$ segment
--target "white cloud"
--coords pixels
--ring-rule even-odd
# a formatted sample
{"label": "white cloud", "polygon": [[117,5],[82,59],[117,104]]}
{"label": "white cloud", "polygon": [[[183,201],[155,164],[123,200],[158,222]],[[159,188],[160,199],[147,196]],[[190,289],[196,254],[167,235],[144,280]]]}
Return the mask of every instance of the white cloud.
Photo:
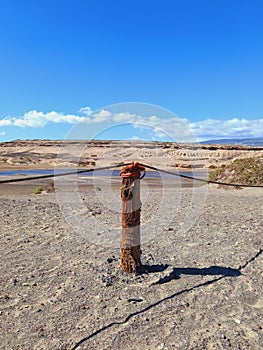
{"label": "white cloud", "polygon": [[3,130],[3,132],[0,132],[0,136],[4,136],[6,134]]}
{"label": "white cloud", "polygon": [[86,107],[82,107],[79,111],[81,113],[85,115],[89,115],[92,114],[92,110],[91,107],[87,106]]}
{"label": "white cloud", "polygon": [[6,118],[1,120],[0,121],[0,126],[11,126],[12,124],[11,120],[10,120]]}
{"label": "white cloud", "polygon": [[92,122],[94,123],[98,123],[106,121],[109,121],[111,119],[112,115],[112,113],[106,110],[101,110],[97,113],[93,113],[91,116],[92,118]]}
{"label": "white cloud", "polygon": [[[65,123],[73,125],[77,123],[95,124],[106,123],[110,126],[118,124],[131,124],[135,129],[138,128],[143,132],[150,131],[151,139],[162,140],[172,139],[179,142],[187,142],[200,141],[210,139],[248,137],[263,137],[263,119],[251,120],[243,118],[234,118],[226,120],[208,119],[195,122],[189,122],[188,120],[175,117],[163,117],[155,115],[145,116],[127,112],[117,113],[113,113],[109,110],[103,109],[97,112],[92,112],[91,107],[84,107],[79,110],[80,115],[76,114],[65,114],[53,111],[45,113],[34,110],[30,111],[19,117],[6,117],[0,120],[0,126],[8,127],[13,126],[23,128],[27,127],[36,128],[41,128],[52,123]],[[4,135],[2,132],[0,135]]]}
{"label": "white cloud", "polygon": [[60,113],[53,111],[46,113],[40,112],[33,110],[26,113],[22,116],[17,118],[18,117],[5,118],[0,121],[0,126],[8,126],[27,127],[31,127],[36,128],[45,126],[49,123],[63,123],[74,124],[80,122],[90,123],[90,117],[84,117],[76,115],[66,114]]}
{"label": "white cloud", "polygon": [[167,134],[164,133],[161,129],[155,128],[153,130],[155,135],[160,139],[165,138],[163,139],[167,138]]}
{"label": "white cloud", "polygon": [[140,117],[135,114],[132,114],[128,112],[124,112],[120,113],[117,113],[113,115],[113,121],[117,123],[132,123],[136,122],[136,118],[138,118]]}
{"label": "white cloud", "polygon": [[207,120],[200,121],[193,123],[189,123],[189,127],[193,132],[199,140],[213,139],[224,138],[231,138],[254,137],[263,137],[263,119],[252,120],[233,118],[234,119],[225,120],[205,119]]}

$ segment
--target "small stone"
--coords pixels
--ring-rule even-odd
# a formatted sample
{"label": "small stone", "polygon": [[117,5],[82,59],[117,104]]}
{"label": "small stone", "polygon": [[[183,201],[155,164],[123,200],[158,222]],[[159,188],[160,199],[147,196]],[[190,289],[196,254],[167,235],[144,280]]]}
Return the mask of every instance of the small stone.
{"label": "small stone", "polygon": [[143,298],[130,298],[126,300],[130,303],[134,303],[133,304],[138,302],[142,302],[143,300]]}

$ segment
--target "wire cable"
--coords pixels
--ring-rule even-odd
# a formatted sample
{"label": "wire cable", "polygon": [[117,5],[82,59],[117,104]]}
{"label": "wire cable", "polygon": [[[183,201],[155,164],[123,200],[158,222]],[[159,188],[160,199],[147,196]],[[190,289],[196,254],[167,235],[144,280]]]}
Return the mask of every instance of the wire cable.
{"label": "wire cable", "polygon": [[[113,165],[95,168],[89,169],[85,169],[77,170],[69,172],[59,173],[44,175],[29,177],[25,177],[8,179],[0,180],[0,184],[19,182],[31,180],[35,180],[47,178],[51,178],[63,176],[74,175],[87,172],[92,172],[106,170],[113,169],[130,165],[132,163],[121,163],[119,164]],[[140,165],[144,167],[155,171],[164,173],[178,177],[201,182],[208,184],[215,184],[225,186],[239,187],[256,188],[263,188],[263,185],[253,185],[243,184],[229,183],[218,181],[208,180],[210,179],[204,179],[188,175],[186,175],[163,169],[152,166],[146,164],[140,163]]]}
{"label": "wire cable", "polygon": [[240,187],[246,187],[259,188],[263,188],[263,185],[254,185],[242,184],[228,183],[199,178],[192,176],[181,174],[170,171],[163,169],[140,163],[142,165],[146,168],[171,175],[192,180],[197,181],[203,182],[209,184],[214,184],[227,186]]}
{"label": "wire cable", "polygon": [[113,169],[118,168],[124,166],[130,165],[130,163],[123,163],[115,165],[100,167],[96,168],[84,169],[67,172],[50,174],[37,176],[30,176],[25,177],[8,179],[0,180],[0,184],[10,183],[26,181],[31,180],[36,180],[41,179],[58,177],[63,176],[74,175],[82,173],[99,171]]}

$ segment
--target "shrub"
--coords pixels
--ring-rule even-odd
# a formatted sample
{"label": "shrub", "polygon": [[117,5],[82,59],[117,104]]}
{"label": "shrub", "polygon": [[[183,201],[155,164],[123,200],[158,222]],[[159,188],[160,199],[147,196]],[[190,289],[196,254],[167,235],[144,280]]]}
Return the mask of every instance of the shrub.
{"label": "shrub", "polygon": [[35,194],[41,194],[44,189],[42,186],[39,186],[35,188],[34,193]]}
{"label": "shrub", "polygon": [[209,180],[214,181],[218,181],[227,183],[231,183],[241,185],[243,184],[248,185],[254,185],[256,186],[263,185],[263,158],[241,158],[235,160],[230,164],[224,167],[216,169],[216,171],[209,175]]}
{"label": "shrub", "polygon": [[221,173],[222,173],[223,169],[224,168],[217,168],[213,173],[209,174],[209,180],[213,181],[217,181],[216,180]]}

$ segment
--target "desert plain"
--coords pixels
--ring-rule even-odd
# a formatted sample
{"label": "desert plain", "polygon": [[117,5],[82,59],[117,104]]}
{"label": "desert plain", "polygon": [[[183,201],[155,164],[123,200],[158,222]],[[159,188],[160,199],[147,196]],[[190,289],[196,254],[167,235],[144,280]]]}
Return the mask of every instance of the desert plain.
{"label": "desert plain", "polygon": [[[223,349],[261,350],[263,342],[263,323],[262,224],[263,188],[220,189],[215,185],[205,185],[187,180],[181,181],[177,178],[152,178],[147,175],[141,182],[141,227],[142,271],[137,274],[124,274],[119,267],[119,244],[121,228],[121,204],[120,193],[121,179],[104,176],[78,177],[68,177],[54,182],[54,192],[43,191],[40,195],[32,193],[37,186],[46,186],[48,180],[43,179],[0,185],[1,220],[1,290],[0,309],[1,331],[0,348],[11,350],[31,350],[116,349],[141,350],[176,349],[180,350]],[[104,164],[109,156],[101,157],[93,151],[95,164]],[[8,164],[4,163],[2,169],[18,168],[19,164]],[[122,156],[115,150],[112,154],[117,155],[115,162],[119,162]],[[31,164],[20,165],[28,170]],[[21,157],[31,157],[24,153]]]}

